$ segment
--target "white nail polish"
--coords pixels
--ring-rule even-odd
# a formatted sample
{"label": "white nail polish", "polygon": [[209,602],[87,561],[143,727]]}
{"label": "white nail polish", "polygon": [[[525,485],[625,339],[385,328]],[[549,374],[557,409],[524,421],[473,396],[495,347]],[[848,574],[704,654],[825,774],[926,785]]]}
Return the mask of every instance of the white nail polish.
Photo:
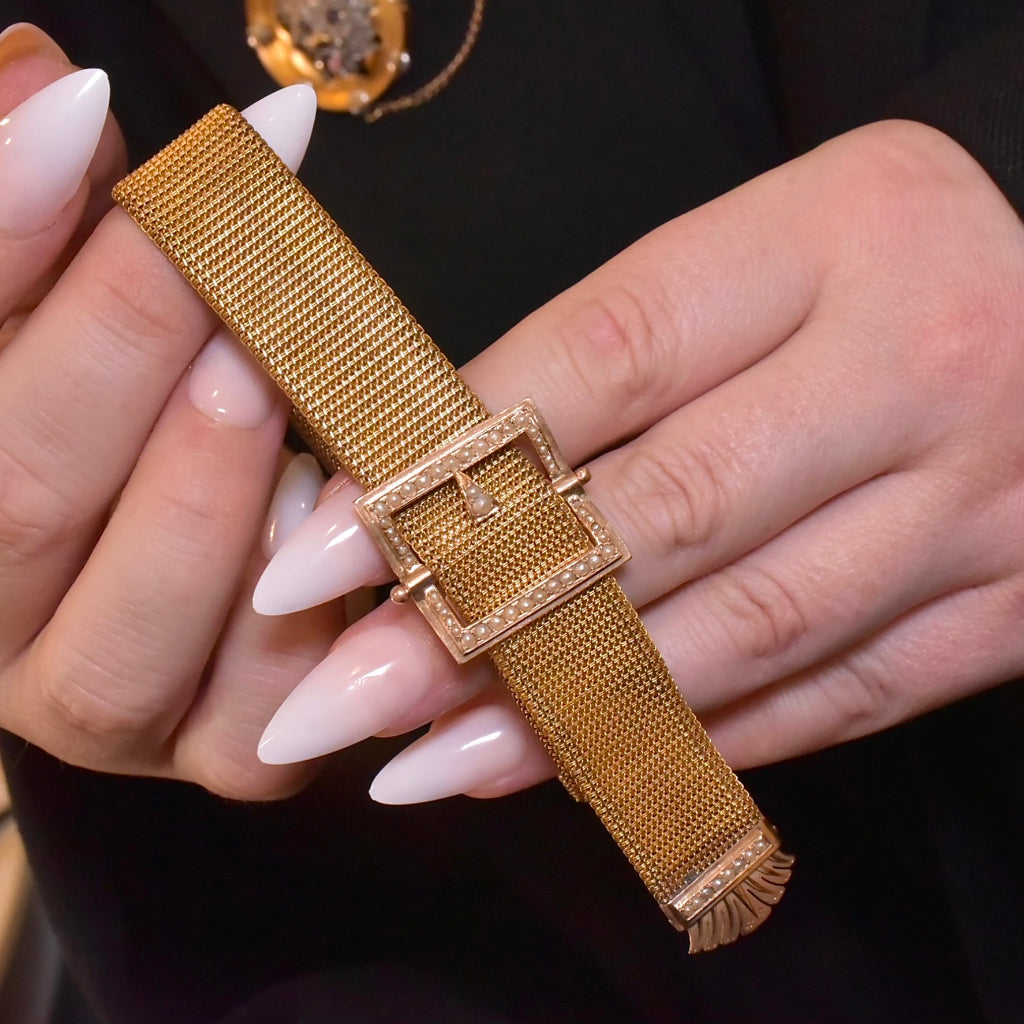
{"label": "white nail polish", "polygon": [[243,110],[242,114],[293,173],[297,171],[304,157],[312,131],[316,113],[316,95],[311,85],[301,84],[286,87],[272,93]]}
{"label": "white nail polish", "polygon": [[526,722],[508,706],[485,704],[450,716],[400,753],[380,771],[372,783],[369,793],[372,799],[382,804],[409,804],[441,799],[485,787],[518,771],[533,751],[536,741]]}
{"label": "white nail polish", "polygon": [[264,531],[262,547],[267,559],[271,558],[311,513],[326,479],[315,458],[311,454],[303,453],[294,457],[282,473],[270,504]]}
{"label": "white nail polish", "polygon": [[383,557],[355,512],[353,501],[362,491],[357,484],[350,482],[314,511],[276,553],[266,568],[254,591],[253,607],[259,614],[276,615],[302,610],[346,594],[359,587],[384,582],[388,577],[388,570]]}
{"label": "white nail polish", "polygon": [[307,760],[335,751],[372,736],[421,699],[434,681],[430,654],[424,651],[421,640],[398,626],[363,630],[343,642],[300,682],[269,723],[258,746],[258,757],[267,764],[286,764]]}
{"label": "white nail polish", "polygon": [[109,103],[109,82],[104,71],[89,69],[72,73],[54,82],[26,100],[0,121],[0,234],[12,237],[30,237],[51,224],[80,187],[96,149],[103,127]]}

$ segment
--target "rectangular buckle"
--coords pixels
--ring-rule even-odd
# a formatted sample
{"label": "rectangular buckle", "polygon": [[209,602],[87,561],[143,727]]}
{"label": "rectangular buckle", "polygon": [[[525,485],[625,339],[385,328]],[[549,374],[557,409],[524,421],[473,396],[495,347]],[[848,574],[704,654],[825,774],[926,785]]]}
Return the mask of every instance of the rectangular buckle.
{"label": "rectangular buckle", "polygon": [[[550,611],[625,562],[630,557],[621,539],[584,493],[581,486],[590,476],[584,469],[575,473],[560,453],[532,400],[525,400],[475,426],[358,499],[354,506],[399,580],[391,595],[398,602],[412,599],[456,660],[463,663],[507,639],[511,634]],[[433,574],[401,534],[394,517],[399,512],[453,479],[459,487],[466,502],[466,515],[479,520],[501,512],[490,497],[465,474],[468,469],[503,448],[519,443],[530,445],[554,490],[561,494],[593,543],[589,549],[558,566],[547,578],[529,587],[483,618],[467,622],[444,594]]]}

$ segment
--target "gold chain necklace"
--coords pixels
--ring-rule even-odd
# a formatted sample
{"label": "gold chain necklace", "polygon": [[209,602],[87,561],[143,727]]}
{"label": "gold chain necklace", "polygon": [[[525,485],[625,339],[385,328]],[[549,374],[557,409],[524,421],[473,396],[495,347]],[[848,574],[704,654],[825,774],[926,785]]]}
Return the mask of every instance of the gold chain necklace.
{"label": "gold chain necklace", "polygon": [[485,0],[474,0],[467,28],[459,48],[447,65],[426,84],[406,95],[382,102],[376,101],[410,65],[406,48],[407,14],[405,0],[246,0],[247,39],[271,77],[281,86],[304,83],[314,86],[321,109],[352,113],[371,123],[388,114],[415,108],[430,101],[447,86],[473,50],[483,19]]}

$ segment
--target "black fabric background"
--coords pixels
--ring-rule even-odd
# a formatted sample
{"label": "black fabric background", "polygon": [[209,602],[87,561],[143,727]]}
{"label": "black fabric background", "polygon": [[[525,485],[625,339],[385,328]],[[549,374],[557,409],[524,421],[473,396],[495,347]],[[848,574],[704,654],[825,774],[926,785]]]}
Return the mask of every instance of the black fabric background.
{"label": "black fabric background", "polygon": [[[372,742],[342,753],[309,792],[279,805],[236,806],[185,785],[97,775],[62,764],[11,736],[2,738],[4,762],[37,878],[81,988],[110,1024],[305,1022],[586,1022],[1019,1021],[1024,990],[1024,891],[1015,859],[1024,845],[1024,690],[1015,684],[877,737],[745,777],[800,859],[786,903],[765,928],[736,947],[691,960],[594,818],[553,784],[497,802],[456,800],[414,808],[376,807],[364,795],[373,773],[402,742]],[[1024,180],[1020,5],[996,0],[871,0],[842,6],[820,0],[674,0],[520,3],[491,0],[477,51],[444,95],[420,110],[369,126],[340,116],[321,116],[301,175],[457,363],[650,228],[839,131],[890,112],[935,123],[968,145],[1021,210]],[[35,20],[54,34],[79,64],[105,66],[135,160],[153,152],[217,101],[246,105],[271,87],[245,43],[241,0],[0,1],[0,22]],[[441,66],[463,33],[469,1],[416,0],[413,12],[415,76]]]}

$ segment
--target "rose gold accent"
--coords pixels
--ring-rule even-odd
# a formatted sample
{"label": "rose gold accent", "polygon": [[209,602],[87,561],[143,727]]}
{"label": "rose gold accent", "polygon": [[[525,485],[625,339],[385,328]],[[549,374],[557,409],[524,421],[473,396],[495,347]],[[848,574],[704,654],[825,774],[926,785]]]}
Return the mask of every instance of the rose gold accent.
{"label": "rose gold accent", "polygon": [[[354,506],[394,571],[400,584],[392,591],[392,598],[400,603],[412,598],[457,661],[465,662],[508,638],[512,633],[547,613],[625,562],[630,557],[620,537],[583,492],[581,480],[564,459],[532,401],[528,399],[480,423],[383,484],[357,499]],[[504,448],[524,441],[531,446],[554,489],[562,494],[593,542],[593,547],[558,566],[547,579],[539,581],[478,621],[466,621],[447,599],[430,572],[399,531],[395,514],[461,474],[473,483],[466,470]],[[499,505],[486,516],[503,514]]]}
{"label": "rose gold accent", "polygon": [[779,838],[772,826],[762,819],[761,823],[742,838],[722,857],[707,869],[692,878],[682,890],[662,905],[662,910],[675,928],[688,933],[691,953],[709,951],[735,941],[739,936],[751,933],[767,919],[773,906],[782,898],[795,858],[781,850]]}
{"label": "rose gold accent", "polygon": [[577,490],[581,487],[582,482],[579,477],[578,473],[573,472],[562,476],[554,480],[552,484],[555,490],[560,494],[564,495]]}

